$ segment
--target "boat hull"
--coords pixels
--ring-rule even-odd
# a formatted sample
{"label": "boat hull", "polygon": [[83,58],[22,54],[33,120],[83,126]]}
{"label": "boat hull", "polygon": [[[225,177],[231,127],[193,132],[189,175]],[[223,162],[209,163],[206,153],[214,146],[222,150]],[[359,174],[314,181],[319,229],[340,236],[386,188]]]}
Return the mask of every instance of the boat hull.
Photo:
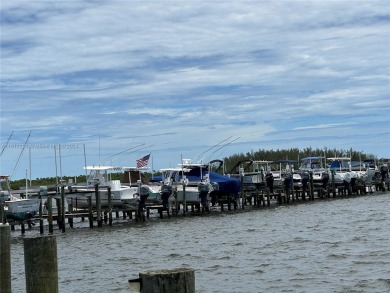
{"label": "boat hull", "polygon": [[[97,204],[95,191],[89,190],[84,191],[80,190],[79,192],[72,193],[66,195],[66,199],[68,204],[72,204],[73,208],[80,209],[87,209],[89,206],[89,197],[91,200],[91,204],[92,208],[96,208]],[[122,207],[123,203],[122,200],[125,199],[129,201],[134,201],[138,200],[137,187],[133,187],[122,190],[117,190],[111,191],[111,207]],[[106,189],[104,190],[99,190],[100,199],[100,203],[102,208],[108,208],[109,206],[108,193]]]}
{"label": "boat hull", "polygon": [[6,216],[8,219],[12,219],[16,221],[25,220],[30,219],[38,214],[41,202],[41,200],[39,199],[16,199],[18,200],[10,201],[5,201],[6,211]]}
{"label": "boat hull", "polygon": [[177,194],[176,199],[177,203],[184,203],[184,196],[185,198],[186,203],[200,203],[201,201],[200,197],[199,196],[198,188],[196,187],[186,187],[185,191],[185,195],[182,186],[178,186],[177,190]]}

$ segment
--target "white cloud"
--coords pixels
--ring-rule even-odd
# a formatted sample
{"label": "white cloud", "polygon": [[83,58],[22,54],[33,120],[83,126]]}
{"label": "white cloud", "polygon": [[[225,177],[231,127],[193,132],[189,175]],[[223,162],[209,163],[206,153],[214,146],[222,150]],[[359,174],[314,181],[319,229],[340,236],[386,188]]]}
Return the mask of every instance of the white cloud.
{"label": "white cloud", "polygon": [[[64,2],[38,1],[2,1],[1,6],[1,139],[5,140],[12,130],[21,133],[18,139],[31,129],[35,140],[50,143],[71,142],[88,145],[89,153],[97,153],[98,137],[101,141],[101,151],[109,155],[141,142],[152,146],[158,168],[179,160],[179,152],[194,157],[212,145],[229,137],[240,137],[225,149],[224,155],[261,148],[302,147],[313,145],[343,147],[350,144],[359,145],[366,151],[389,157],[390,142],[382,138],[390,134],[388,95],[389,91],[388,39],[389,9],[386,1],[359,1],[359,5],[351,5],[349,1],[298,1],[286,3],[282,1],[248,1],[226,2],[187,1],[178,5],[176,1],[116,1],[102,2],[78,1]],[[360,143],[362,132],[371,134]],[[43,164],[40,172],[45,173]]]}

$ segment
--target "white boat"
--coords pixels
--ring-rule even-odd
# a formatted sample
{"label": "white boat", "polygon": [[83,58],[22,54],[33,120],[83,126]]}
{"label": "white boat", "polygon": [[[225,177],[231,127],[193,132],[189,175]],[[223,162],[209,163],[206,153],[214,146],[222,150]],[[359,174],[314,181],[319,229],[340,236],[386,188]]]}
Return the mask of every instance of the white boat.
{"label": "white boat", "polygon": [[[129,208],[134,207],[139,205],[140,194],[145,192],[149,193],[145,203],[147,205],[154,205],[162,203],[161,194],[161,185],[152,185],[146,184],[142,182],[141,173],[140,171],[148,168],[144,167],[140,168],[136,167],[121,167],[125,171],[124,176],[125,180],[127,180],[123,182],[128,182],[129,186],[133,191],[135,196],[131,197],[122,197],[122,203],[125,207]],[[134,172],[137,178],[136,180],[132,180],[132,173],[134,176]]]}
{"label": "white boat", "polygon": [[369,164],[367,164],[360,162],[352,161],[350,157],[336,157],[327,159],[330,163],[329,171],[331,177],[332,175],[334,178],[335,185],[343,185],[352,183],[353,184],[360,182],[366,184],[372,184],[372,180],[374,175],[377,168],[371,168]]}
{"label": "white boat", "polygon": [[7,219],[11,219],[15,221],[19,221],[26,220],[30,219],[38,214],[41,202],[41,199],[32,198],[24,199],[18,198],[12,195],[10,188],[9,181],[9,176],[5,175],[1,175],[0,178],[1,183],[0,186],[0,201],[4,202],[5,208],[5,212]]}
{"label": "white boat", "polygon": [[329,182],[329,175],[328,171],[326,167],[326,162],[325,157],[321,156],[312,156],[310,157],[306,157],[301,160],[302,162],[299,168],[300,173],[301,171],[302,180],[310,180],[310,176],[312,176],[314,186],[320,186],[326,188]]}
{"label": "white boat", "polygon": [[184,203],[185,200],[187,204],[188,203],[200,203],[199,194],[197,184],[195,187],[192,181],[190,186],[190,183],[184,174],[191,170],[186,168],[164,168],[160,170],[162,177],[162,182],[163,184],[172,186],[173,192],[172,196],[175,196],[176,203]]}
{"label": "white boat", "polygon": [[[166,168],[160,169],[161,174],[161,185],[167,185],[172,186],[173,193],[172,194],[175,198],[176,203],[181,204],[185,202],[188,204],[197,204],[201,203],[201,198],[199,195],[199,184],[208,186],[209,194],[213,191],[213,187],[209,179],[208,171],[204,173],[204,170],[207,170],[207,165],[199,163],[194,163],[189,159],[182,159],[182,163],[178,167],[172,168]],[[207,202],[209,199],[207,196]]]}
{"label": "white boat", "polygon": [[[89,198],[91,198],[92,203],[92,207],[96,207],[96,193],[95,188],[98,187],[100,197],[101,207],[104,208],[109,206],[108,196],[111,196],[111,203],[112,207],[123,207],[123,201],[126,200],[127,204],[132,204],[136,205],[138,202],[138,187],[125,185],[121,184],[120,180],[109,180],[110,175],[107,171],[114,170],[121,170],[121,167],[107,166],[88,166],[83,168],[90,171],[87,179],[87,183],[79,185],[77,184],[67,186],[68,191],[66,196],[68,204],[72,203],[74,208],[88,208],[89,204]],[[108,195],[108,187],[110,187],[111,191],[110,195]]]}

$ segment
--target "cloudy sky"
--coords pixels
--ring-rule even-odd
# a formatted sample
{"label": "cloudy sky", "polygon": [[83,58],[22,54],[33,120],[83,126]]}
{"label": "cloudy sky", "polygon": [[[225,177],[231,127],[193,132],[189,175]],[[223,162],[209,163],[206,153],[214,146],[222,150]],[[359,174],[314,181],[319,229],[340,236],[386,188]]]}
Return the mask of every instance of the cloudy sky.
{"label": "cloudy sky", "polygon": [[[83,175],[83,165],[102,164],[134,166],[137,159],[151,152],[154,169],[176,166],[182,157],[198,160],[221,159],[232,154],[261,149],[306,148],[354,149],[382,157],[390,157],[390,6],[387,1],[130,1],[35,1],[3,0],[0,5],[1,45],[1,173],[12,175],[13,179],[24,178],[27,171],[32,178],[60,175]],[[29,147],[23,150],[22,145],[26,142]]]}

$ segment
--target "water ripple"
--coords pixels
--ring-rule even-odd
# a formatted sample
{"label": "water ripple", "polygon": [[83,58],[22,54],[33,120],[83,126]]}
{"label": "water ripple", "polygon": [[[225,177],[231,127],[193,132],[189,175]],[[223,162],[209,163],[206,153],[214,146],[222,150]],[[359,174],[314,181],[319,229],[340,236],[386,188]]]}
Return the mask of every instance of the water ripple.
{"label": "water ripple", "polygon": [[[235,212],[213,212],[208,216],[191,217],[153,218],[144,223],[123,220],[111,227],[89,229],[88,222],[78,222],[74,229],[68,229],[64,234],[56,229],[60,292],[108,292],[129,293],[127,280],[142,271],[161,268],[193,267],[196,275],[196,292],[235,292],[313,292],[320,293],[337,292],[390,292],[390,256],[389,243],[390,235],[388,211],[390,204],[390,193],[373,196],[319,201],[307,204],[279,206]],[[37,235],[38,231],[34,229],[21,236],[19,231],[12,232],[12,270],[18,274],[12,276],[13,292],[25,292],[23,238]]]}

